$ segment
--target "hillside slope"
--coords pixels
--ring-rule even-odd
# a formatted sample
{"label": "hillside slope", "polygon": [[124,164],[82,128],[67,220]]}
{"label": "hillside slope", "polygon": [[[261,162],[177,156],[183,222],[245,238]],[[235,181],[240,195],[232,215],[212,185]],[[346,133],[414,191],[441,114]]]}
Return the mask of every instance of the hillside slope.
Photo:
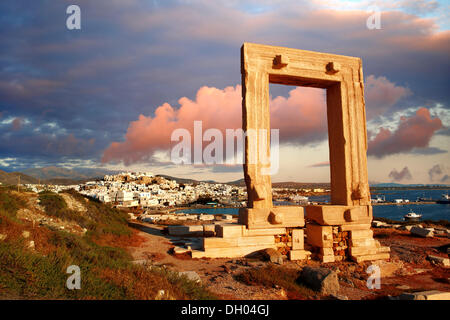
{"label": "hillside slope", "polygon": [[23,173],[17,172],[8,172],[1,170],[0,171],[0,182],[4,185],[16,185],[19,181],[18,177],[20,176],[20,183],[25,184],[31,183],[30,184],[38,183],[38,179],[36,179]]}
{"label": "hillside slope", "polygon": [[[147,269],[145,266],[133,264],[131,255],[123,248],[139,245],[142,240],[128,225],[126,213],[87,198],[73,191],[61,194],[47,192],[38,194],[27,192],[18,192],[12,188],[0,187],[0,299],[207,299],[213,297],[203,287],[160,268]],[[69,276],[66,272],[68,267],[73,265],[79,266],[81,274],[81,289],[70,290],[65,286]]]}

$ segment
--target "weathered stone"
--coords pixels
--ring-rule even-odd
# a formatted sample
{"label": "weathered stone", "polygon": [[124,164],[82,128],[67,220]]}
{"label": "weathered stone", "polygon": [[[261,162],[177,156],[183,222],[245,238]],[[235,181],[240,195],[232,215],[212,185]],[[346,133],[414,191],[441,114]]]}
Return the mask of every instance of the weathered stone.
{"label": "weathered stone", "polygon": [[228,238],[233,238],[240,237],[243,235],[244,231],[244,225],[236,224],[224,224],[220,225],[215,225],[215,230],[217,237]]}
{"label": "weathered stone", "polygon": [[318,254],[319,258],[322,263],[331,263],[336,262],[336,256],[332,255],[326,255]]}
{"label": "weathered stone", "polygon": [[262,251],[264,257],[270,261],[270,262],[278,264],[282,264],[284,263],[283,259],[283,255],[278,251],[272,248],[269,248]]}
{"label": "weathered stone", "polygon": [[194,225],[190,226],[168,226],[168,231],[169,235],[180,236],[203,236],[203,226],[201,225]]}
{"label": "weathered stone", "polygon": [[337,273],[326,268],[322,268],[304,267],[301,273],[299,280],[302,284],[303,283],[312,289],[319,292],[324,295],[338,295],[340,288]]}
{"label": "weathered stone", "polygon": [[389,227],[389,225],[387,223],[379,221],[373,221],[372,223],[372,227],[378,228],[385,227]]}
{"label": "weathered stone", "polygon": [[23,231],[22,233],[22,237],[25,238],[29,238],[30,236],[30,232],[28,231]]}
{"label": "weathered stone", "polygon": [[310,223],[312,224],[307,224],[306,228],[306,232],[307,236],[306,239],[309,244],[313,246],[320,247],[324,247],[331,248],[333,247],[333,243],[332,226],[322,226]]}
{"label": "weathered stone", "polygon": [[310,219],[321,225],[331,225],[354,224],[369,224],[372,220],[371,206],[357,206],[327,205],[310,205],[306,207],[306,216]]}
{"label": "weathered stone", "polygon": [[448,258],[437,256],[432,255],[428,255],[428,259],[435,264],[445,267],[450,267],[450,259]]}
{"label": "weathered stone", "polygon": [[250,229],[244,228],[243,233],[244,236],[253,236],[272,235],[277,235],[286,234],[286,228],[266,228],[254,229]]}
{"label": "weathered stone", "polygon": [[199,275],[194,271],[184,271],[182,272],[178,272],[179,276],[183,277],[183,276],[187,278],[188,280],[193,281],[199,283],[201,282],[201,279]]}
{"label": "weathered stone", "polygon": [[254,253],[261,250],[272,247],[275,249],[275,245],[255,245],[257,246],[252,245],[252,246],[225,247],[217,248],[203,248],[203,250],[192,250],[191,254],[193,258],[229,258],[244,257]]}
{"label": "weathered stone", "polygon": [[434,235],[433,231],[424,228],[418,227],[412,227],[410,231],[412,234],[417,235],[423,237],[433,237]]}
{"label": "weathered stone", "polygon": [[5,234],[0,234],[0,241],[2,241],[6,239],[7,237],[7,235]]}
{"label": "weathered stone", "polygon": [[[275,206],[277,207],[259,208],[239,208],[239,223],[246,225],[250,229],[272,228],[289,227],[303,227],[305,223],[304,220],[304,214],[303,207],[291,206]],[[277,218],[273,220],[275,216]]]}
{"label": "weathered stone", "polygon": [[175,254],[183,254],[187,253],[191,251],[191,248],[190,247],[188,248],[176,246],[173,250]]}
{"label": "weathered stone", "polygon": [[[320,248],[333,248],[333,236],[332,227],[337,231],[347,225],[353,226],[345,231],[351,234],[343,236],[336,233],[341,249],[337,256],[342,257],[350,239],[373,239],[373,232],[369,229],[373,216],[369,189],[367,169],[367,137],[364,104],[362,62],[359,58],[248,43],[244,43],[241,49],[241,55],[243,130],[246,134],[245,145],[244,176],[248,195],[247,207],[239,210],[238,225],[216,227],[215,231],[219,241],[204,239],[204,252],[192,251],[192,257],[235,257],[253,252],[256,248],[263,249],[276,247],[275,243],[266,245],[253,241],[250,230],[297,228],[305,226],[303,207],[295,206],[274,207],[272,199],[271,164],[267,161],[270,157],[270,133],[269,83],[323,88],[327,90],[327,110],[331,181],[331,205],[308,206],[306,210],[309,218],[319,225],[306,226],[307,241],[310,245]],[[293,238],[282,242],[293,247],[291,258],[306,255],[301,248],[300,237],[293,234]],[[389,257],[386,249],[381,255],[377,245],[358,250],[366,255],[359,260],[372,258]],[[334,255],[322,255],[322,260],[335,261]],[[276,236],[278,231],[261,234],[260,240],[264,240],[263,235]]]}
{"label": "weathered stone", "polygon": [[289,259],[293,261],[298,260],[306,260],[310,258],[311,252],[306,250],[290,250],[289,253]]}
{"label": "weathered stone", "polygon": [[205,214],[205,215],[202,214],[197,218],[202,221],[207,221],[214,220],[214,216],[212,215]]}
{"label": "weathered stone", "polygon": [[398,297],[401,300],[450,300],[450,292],[444,292],[436,290],[430,290],[432,291],[427,291],[411,293],[404,293]]}
{"label": "weathered stone", "polygon": [[302,229],[293,229],[292,232],[292,250],[303,250],[304,248],[304,230]]}
{"label": "weathered stone", "polygon": [[213,224],[204,224],[203,226],[203,230],[204,236],[214,236],[215,234],[215,225]]}
{"label": "weathered stone", "polygon": [[267,245],[267,247],[271,247],[275,245],[275,241],[274,237],[269,235],[270,236],[264,236],[242,237],[233,237],[235,238],[229,237],[225,238],[215,237],[203,238],[203,244],[205,249],[212,248],[225,248],[229,247],[250,246]]}

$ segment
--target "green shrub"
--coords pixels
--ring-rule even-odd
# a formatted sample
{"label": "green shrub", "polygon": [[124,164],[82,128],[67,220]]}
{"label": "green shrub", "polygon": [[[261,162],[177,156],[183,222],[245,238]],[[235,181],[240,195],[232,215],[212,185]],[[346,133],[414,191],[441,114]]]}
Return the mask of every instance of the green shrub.
{"label": "green shrub", "polygon": [[9,188],[0,188],[0,215],[4,215],[14,221],[18,221],[16,217],[16,213],[20,208],[24,208],[26,206],[26,202],[22,198],[17,195],[13,194]]}

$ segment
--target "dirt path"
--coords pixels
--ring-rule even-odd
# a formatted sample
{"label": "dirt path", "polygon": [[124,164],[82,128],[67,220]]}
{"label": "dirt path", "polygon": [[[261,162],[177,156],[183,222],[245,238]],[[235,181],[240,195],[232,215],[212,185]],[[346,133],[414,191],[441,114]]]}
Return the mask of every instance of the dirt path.
{"label": "dirt path", "polygon": [[248,286],[234,279],[233,276],[239,273],[244,269],[263,264],[263,262],[247,261],[249,259],[193,259],[189,257],[182,257],[178,258],[168,252],[173,248],[175,243],[188,239],[184,237],[176,237],[163,234],[162,231],[163,227],[154,225],[150,225],[143,223],[133,223],[133,227],[141,231],[137,234],[145,239],[140,247],[130,247],[129,250],[135,260],[146,260],[156,265],[164,265],[175,271],[193,271],[197,272],[201,279],[202,283],[210,290],[219,297],[225,299],[240,299],[270,300],[286,299],[283,289],[273,289],[256,286]]}

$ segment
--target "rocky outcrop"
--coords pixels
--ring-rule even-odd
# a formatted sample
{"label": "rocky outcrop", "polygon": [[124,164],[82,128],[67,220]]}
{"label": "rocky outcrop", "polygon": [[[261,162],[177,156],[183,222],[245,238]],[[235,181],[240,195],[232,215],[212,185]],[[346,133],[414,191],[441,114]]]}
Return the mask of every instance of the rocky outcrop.
{"label": "rocky outcrop", "polygon": [[337,296],[339,292],[340,288],[337,273],[326,268],[321,268],[305,267],[302,271],[298,281],[306,285],[312,289],[319,292],[324,295],[332,295]]}

